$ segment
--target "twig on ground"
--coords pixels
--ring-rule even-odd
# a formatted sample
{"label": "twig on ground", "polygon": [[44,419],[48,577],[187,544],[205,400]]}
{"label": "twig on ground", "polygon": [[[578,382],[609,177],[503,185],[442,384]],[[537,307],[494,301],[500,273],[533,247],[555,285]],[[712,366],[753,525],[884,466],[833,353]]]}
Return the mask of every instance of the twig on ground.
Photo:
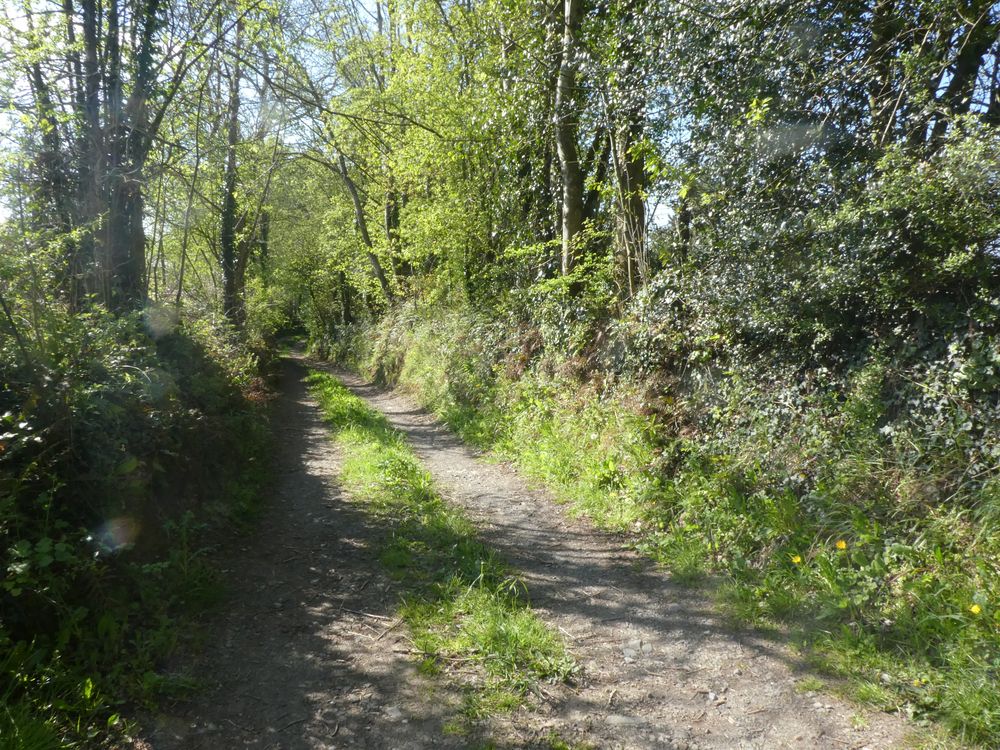
{"label": "twig on ground", "polygon": [[376,642],[380,641],[383,637],[400,625],[403,621],[402,618],[398,618],[394,623],[384,630],[373,640]]}
{"label": "twig on ground", "polygon": [[386,621],[391,621],[392,618],[358,610],[351,609],[347,608],[342,608],[342,612],[343,611],[375,619]]}
{"label": "twig on ground", "polygon": [[309,720],[309,716],[303,718],[297,719],[290,722],[281,727],[278,731],[281,732],[295,725],[303,723]]}

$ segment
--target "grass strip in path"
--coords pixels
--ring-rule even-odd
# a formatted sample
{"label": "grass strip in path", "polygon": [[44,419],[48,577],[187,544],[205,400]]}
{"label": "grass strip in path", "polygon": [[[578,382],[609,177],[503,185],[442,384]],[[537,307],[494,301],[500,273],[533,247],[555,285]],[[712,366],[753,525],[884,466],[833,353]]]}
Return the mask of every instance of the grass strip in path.
{"label": "grass strip in path", "polygon": [[446,503],[435,490],[430,474],[423,468],[400,432],[330,374],[313,371],[307,379],[344,455],[340,481],[352,497],[365,503],[369,512],[392,523],[394,533],[383,541],[379,559],[387,570],[403,587],[405,594],[399,613],[412,632],[415,649],[423,656],[422,669],[429,674],[474,665],[478,674],[467,694],[466,715],[470,720],[517,708],[537,682],[567,680],[577,668],[560,637],[530,610],[525,587],[490,549],[478,541],[476,528],[455,508]]}

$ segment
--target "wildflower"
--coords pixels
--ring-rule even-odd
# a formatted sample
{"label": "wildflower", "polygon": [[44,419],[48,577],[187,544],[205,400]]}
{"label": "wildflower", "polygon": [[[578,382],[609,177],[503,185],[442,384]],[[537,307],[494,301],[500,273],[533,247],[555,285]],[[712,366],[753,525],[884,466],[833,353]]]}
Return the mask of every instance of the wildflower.
{"label": "wildflower", "polygon": [[791,556],[791,560],[794,564],[799,565],[802,561],[802,560],[801,556],[796,554]]}
{"label": "wildflower", "polygon": [[982,610],[980,605],[974,602],[969,608],[970,612],[975,615],[979,615]]}
{"label": "wildflower", "polygon": [[835,545],[838,550],[846,550],[847,546],[847,542],[842,539],[837,541]]}

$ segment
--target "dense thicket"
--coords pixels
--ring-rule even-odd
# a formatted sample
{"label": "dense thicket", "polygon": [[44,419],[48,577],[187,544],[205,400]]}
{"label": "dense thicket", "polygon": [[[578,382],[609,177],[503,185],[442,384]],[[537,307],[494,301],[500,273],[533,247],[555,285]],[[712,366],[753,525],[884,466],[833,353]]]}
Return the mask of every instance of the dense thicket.
{"label": "dense thicket", "polygon": [[[7,205],[0,333],[12,387],[6,419],[43,427],[23,416],[54,364],[43,342],[65,340],[88,357],[110,356],[139,331],[131,321],[211,321],[258,349],[275,332],[301,325],[318,350],[344,355],[413,386],[472,438],[510,453],[680,572],[710,569],[727,574],[735,609],[752,619],[783,617],[817,624],[828,664],[854,676],[866,701],[941,715],[968,738],[996,743],[1000,704],[991,686],[1000,661],[996,523],[1000,498],[1000,6],[979,0],[719,2],[652,0],[427,0],[179,3],[83,0],[11,6],[2,21],[7,139],[2,180]],[[118,382],[141,360],[84,369],[80,384]],[[63,489],[86,508],[88,487],[74,482]],[[105,476],[126,455],[101,449]],[[10,524],[1,528],[10,551],[25,537]],[[86,343],[84,332],[116,345]]]}

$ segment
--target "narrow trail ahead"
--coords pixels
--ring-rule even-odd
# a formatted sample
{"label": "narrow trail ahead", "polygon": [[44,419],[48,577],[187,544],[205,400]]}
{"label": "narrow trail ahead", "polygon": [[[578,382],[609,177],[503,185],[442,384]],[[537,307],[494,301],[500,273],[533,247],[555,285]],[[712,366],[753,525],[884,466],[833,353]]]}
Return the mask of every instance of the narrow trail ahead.
{"label": "narrow trail ahead", "polygon": [[[348,372],[332,370],[353,391],[381,411],[410,441],[446,498],[463,507],[482,530],[482,540],[499,551],[527,584],[533,608],[563,635],[583,670],[573,686],[546,686],[539,706],[492,719],[486,729],[499,747],[546,746],[549,734],[596,748],[662,749],[905,748],[908,725],[899,717],[864,712],[827,695],[796,691],[798,658],[781,644],[725,625],[703,593],[671,584],[670,577],[583,521],[572,520],[545,492],[533,489],[510,468],[482,460],[406,396],[374,386]],[[477,746],[473,740],[444,734],[442,725],[456,713],[461,696],[442,679],[419,676],[394,611],[400,595],[380,571],[374,549],[388,532],[344,496],[334,481],[339,459],[315,403],[304,389],[302,363],[287,361],[275,423],[279,433],[277,497],[254,540],[224,563],[233,585],[232,603],[195,670],[211,685],[209,691],[163,715],[145,745],[156,750],[180,748],[441,748]]]}
{"label": "narrow trail ahead", "polygon": [[307,371],[295,360],[284,362],[279,396],[272,419],[275,432],[274,493],[256,533],[218,559],[229,593],[224,616],[213,625],[199,656],[174,666],[189,671],[208,688],[153,718],[151,731],[136,750],[228,750],[232,748],[315,750],[322,748],[460,748],[463,742],[442,742],[442,724],[453,715],[460,696],[441,682],[419,676],[395,613],[400,598],[389,578],[382,573],[377,556],[378,541],[391,532],[347,500],[335,482],[340,461],[318,407],[302,382]]}
{"label": "narrow trail ahead", "polygon": [[350,372],[335,370],[335,374],[355,393],[385,414],[393,426],[405,434],[446,498],[462,507],[481,528],[483,541],[496,548],[525,579],[533,608],[549,623],[559,628],[584,670],[579,686],[560,690],[555,710],[546,722],[563,737],[604,747],[651,748],[886,748],[903,746],[908,727],[901,719],[880,713],[866,713],[831,696],[803,694],[795,689],[796,673],[803,665],[790,650],[761,636],[727,627],[703,593],[671,583],[668,575],[584,521],[572,520],[547,492],[533,489],[509,467],[484,461],[405,395],[369,384]]}

